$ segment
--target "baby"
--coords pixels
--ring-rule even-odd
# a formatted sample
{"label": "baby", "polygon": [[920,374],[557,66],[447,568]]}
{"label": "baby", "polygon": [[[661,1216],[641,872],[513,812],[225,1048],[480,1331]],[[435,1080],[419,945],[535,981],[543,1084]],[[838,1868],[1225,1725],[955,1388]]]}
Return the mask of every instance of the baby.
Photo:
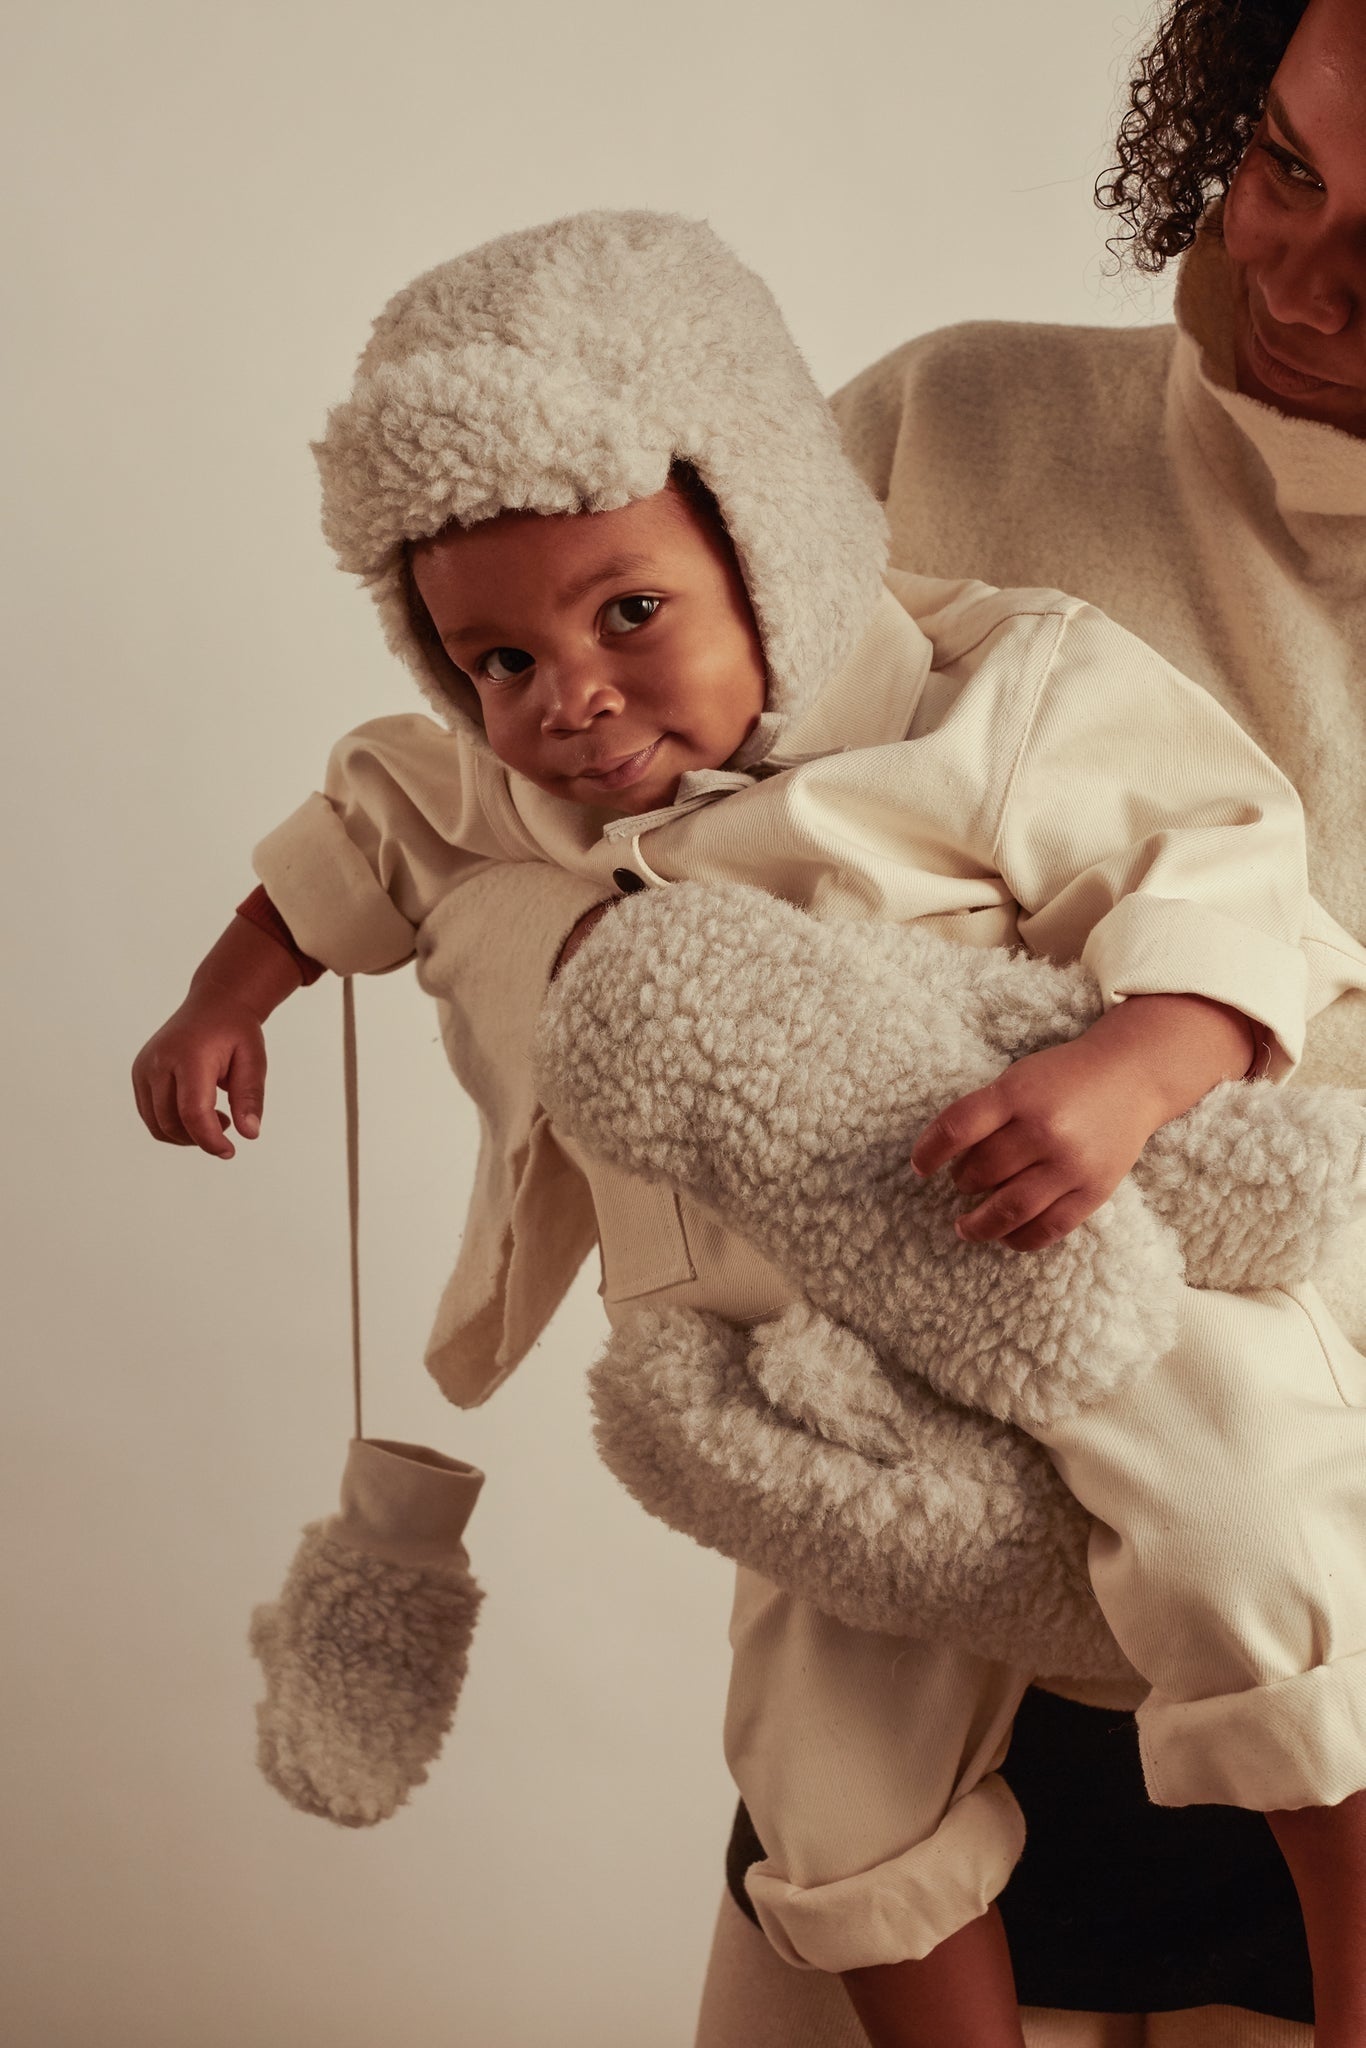
{"label": "baby", "polygon": [[[452,894],[489,861],[543,862],[583,878],[591,899],[688,880],[752,882],[823,918],[917,920],[964,944],[1015,945],[1092,968],[1106,1010],[1080,1039],[1033,1054],[938,1115],[915,1144],[918,1171],[949,1170],[970,1202],[958,1233],[1029,1253],[1071,1231],[1109,1197],[1154,1131],[1225,1079],[1292,1067],[1305,1025],[1305,850],[1294,791],[1210,698],[1089,607],[1051,592],[1002,592],[887,573],[881,513],[841,455],[833,424],[766,291],[703,226],[649,214],[592,214],[506,237],[416,280],[387,307],[319,449],[326,531],[342,563],[370,584],[389,635],[442,717],[374,720],[334,748],[324,786],[256,850],[259,890],[198,969],[185,1004],[141,1053],[133,1079],[152,1134],[231,1157],[220,1084],[240,1135],[258,1134],[265,1066],[261,1021],[320,967],[379,972],[413,956],[439,1002]],[[1321,2042],[1348,2042],[1366,2014],[1363,1657],[1361,1362],[1306,1290],[1243,1297],[1189,1292],[1178,1346],[1144,1381],[1038,1432],[1070,1488],[1110,1534],[1092,1553],[1096,1591],[1112,1629],[1151,1689],[1141,1715],[1149,1789],[1163,1802],[1219,1801],[1267,1810],[1301,1892],[1315,1960]],[[741,1574],[727,1752],[768,1854],[748,1882],[766,1932],[789,1961],[843,1972],[871,2041],[995,2044],[1022,2040],[994,1900],[1020,1852],[1019,1814],[997,1772],[1030,1670],[976,1659],[958,1647],[850,1632],[766,1582]],[[793,1288],[742,1241],[667,1191],[631,1182],[560,1138],[594,1195],[609,1314],[647,1297],[753,1323],[788,1306]]]}

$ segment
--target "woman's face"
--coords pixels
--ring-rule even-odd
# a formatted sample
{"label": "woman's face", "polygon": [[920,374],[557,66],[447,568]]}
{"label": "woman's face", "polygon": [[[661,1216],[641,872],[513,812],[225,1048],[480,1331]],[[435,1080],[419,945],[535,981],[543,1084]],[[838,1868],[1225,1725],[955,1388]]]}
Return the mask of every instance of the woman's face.
{"label": "woman's face", "polygon": [[1261,123],[1232,182],[1224,212],[1224,236],[1236,279],[1235,349],[1238,389],[1284,412],[1366,437],[1366,7],[1361,0],[1311,0],[1273,79]]}

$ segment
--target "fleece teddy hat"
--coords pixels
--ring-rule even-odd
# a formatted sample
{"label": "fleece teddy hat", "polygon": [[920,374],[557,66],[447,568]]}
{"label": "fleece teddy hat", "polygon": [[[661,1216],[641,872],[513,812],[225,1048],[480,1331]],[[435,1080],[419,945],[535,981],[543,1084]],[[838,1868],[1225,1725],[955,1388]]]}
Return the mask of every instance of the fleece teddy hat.
{"label": "fleece teddy hat", "polygon": [[883,511],[843,454],[833,417],[787,329],[770,291],[703,222],[645,211],[592,211],[502,236],[423,275],[397,293],[376,320],[349,398],[332,411],[315,453],[323,484],[323,529],[341,565],[371,588],[390,646],[405,659],[443,720],[482,733],[476,693],[411,611],[405,545],[514,510],[551,514],[612,510],[664,489],[674,463],[690,465],[717,501],[748,589],[769,670],[768,704],[757,758],[849,657],[871,620],[887,552]]}

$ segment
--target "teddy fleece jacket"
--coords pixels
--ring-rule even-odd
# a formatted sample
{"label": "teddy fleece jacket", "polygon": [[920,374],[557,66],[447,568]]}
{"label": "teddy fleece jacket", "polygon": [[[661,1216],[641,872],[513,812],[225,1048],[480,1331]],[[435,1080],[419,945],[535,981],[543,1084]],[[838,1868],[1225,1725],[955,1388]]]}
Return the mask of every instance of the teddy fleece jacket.
{"label": "teddy fleece jacket", "polygon": [[460,917],[478,901],[464,892],[492,862],[549,863],[584,880],[585,905],[621,889],[690,880],[751,883],[825,918],[913,921],[964,944],[1013,945],[1089,967],[1107,1005],[1139,993],[1195,992],[1240,1008],[1269,1034],[1273,1075],[1285,1075],[1301,1053],[1305,1014],[1366,983],[1366,953],[1324,941],[1307,893],[1300,808],[1291,786],[1208,695],[1087,604],[1054,593],[937,582],[893,572],[873,623],[856,652],[755,773],[687,776],[674,805],[643,818],[618,818],[548,796],[499,763],[476,732],[447,730],[419,715],[373,720],[334,748],[323,786],[255,849],[255,869],[300,947],[340,973],[386,971],[417,953],[420,981],[439,1003],[449,1057],[484,1109],[485,1133],[470,1230],[439,1310],[426,1362],[459,1405],[477,1404],[511,1370],[547,1321],[595,1234],[589,1189],[516,1079],[491,1076],[462,1031],[447,940],[467,959]]}

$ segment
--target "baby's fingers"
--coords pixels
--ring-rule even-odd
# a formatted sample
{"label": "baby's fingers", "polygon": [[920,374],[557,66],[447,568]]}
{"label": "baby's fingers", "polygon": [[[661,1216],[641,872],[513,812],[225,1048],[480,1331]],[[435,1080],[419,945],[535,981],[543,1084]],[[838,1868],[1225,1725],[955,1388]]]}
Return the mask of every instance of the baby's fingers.
{"label": "baby's fingers", "polygon": [[[955,1226],[956,1234],[967,1242],[1009,1241],[1060,1203],[1069,1191],[1060,1181],[1055,1167],[1042,1163],[1022,1172],[997,1189],[976,1208],[959,1218]],[[1011,1245],[1015,1249],[1035,1248],[1039,1246]]]}
{"label": "baby's fingers", "polygon": [[1011,1111],[995,1083],[948,1104],[922,1131],[910,1155],[912,1166],[919,1175],[928,1176],[970,1147],[979,1143],[1010,1121]]}
{"label": "baby's fingers", "polygon": [[229,1159],[235,1156],[235,1149],[226,1135],[226,1120],[216,1108],[217,1077],[212,1069],[180,1069],[170,1077],[170,1100],[165,1114],[168,1132],[178,1127],[183,1135],[171,1141],[195,1145],[214,1156]]}
{"label": "baby's fingers", "polygon": [[1007,1248],[1017,1251],[1036,1251],[1041,1250],[1065,1237],[1101,1205],[1084,1198],[1075,1191],[1036,1215],[1029,1223],[1000,1240]]}
{"label": "baby's fingers", "polygon": [[254,1139],[259,1133],[264,1104],[266,1058],[263,1039],[257,1043],[241,1043],[235,1049],[226,1074],[225,1083],[233,1122],[238,1132],[248,1139]]}

